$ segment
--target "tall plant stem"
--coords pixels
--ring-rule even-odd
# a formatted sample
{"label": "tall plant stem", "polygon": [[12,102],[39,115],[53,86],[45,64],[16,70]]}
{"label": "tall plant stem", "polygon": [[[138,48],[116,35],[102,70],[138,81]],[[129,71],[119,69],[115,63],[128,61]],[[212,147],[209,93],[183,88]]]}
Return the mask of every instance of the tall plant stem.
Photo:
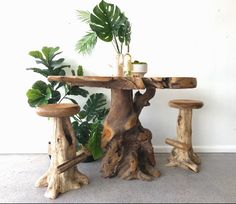
{"label": "tall plant stem", "polygon": [[62,103],[60,102],[69,94],[70,90],[68,91],[67,91],[63,97],[62,97],[58,103]]}
{"label": "tall plant stem", "polygon": [[117,50],[118,53],[121,54],[122,54],[119,48],[117,40],[114,34],[113,36],[114,40]]}

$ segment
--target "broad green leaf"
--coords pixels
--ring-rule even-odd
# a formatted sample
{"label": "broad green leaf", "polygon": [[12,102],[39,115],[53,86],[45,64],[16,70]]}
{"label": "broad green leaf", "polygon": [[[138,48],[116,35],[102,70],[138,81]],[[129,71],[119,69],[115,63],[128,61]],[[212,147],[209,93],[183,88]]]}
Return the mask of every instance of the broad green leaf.
{"label": "broad green leaf", "polygon": [[43,47],[42,49],[42,53],[43,53],[47,61],[49,60],[51,50],[54,48],[51,47]]}
{"label": "broad green leaf", "polygon": [[51,61],[50,65],[53,67],[55,67],[61,65],[64,61],[66,59],[63,58],[61,58],[57,60]]}
{"label": "broad green leaf", "polygon": [[53,104],[58,102],[61,98],[61,95],[59,91],[51,90],[50,100],[49,98],[48,102],[49,104]]}
{"label": "broad green leaf", "polygon": [[113,40],[113,35],[114,33],[118,33],[118,29],[121,24],[122,24],[120,16],[121,12],[119,8],[113,4],[106,3],[106,2],[102,0],[98,5],[94,7],[93,12],[90,16],[91,23],[90,24],[91,29],[95,32],[100,39],[104,41],[109,42]]}
{"label": "broad green leaf", "polygon": [[90,95],[90,96],[83,108],[83,112],[84,110],[86,114],[86,120],[89,121],[93,120],[99,116],[105,107],[106,103],[107,103],[106,100],[105,95],[101,93],[97,93]]}
{"label": "broad green leaf", "polygon": [[94,122],[91,126],[89,137],[88,143],[87,143],[86,147],[89,149],[93,156],[95,160],[101,158],[103,156],[103,152],[101,146],[101,138],[103,127],[103,125],[99,122],[95,123]]}
{"label": "broad green leaf", "polygon": [[26,94],[28,98],[28,102],[31,107],[35,107],[43,104],[47,104],[49,102],[45,99],[45,95],[42,93],[41,93],[39,89],[29,89]]}
{"label": "broad green leaf", "polygon": [[27,68],[27,70],[31,70],[44,76],[44,77],[48,77],[50,74],[50,70],[46,69],[34,68]]}
{"label": "broad green leaf", "polygon": [[46,89],[47,91],[48,86],[44,81],[38,80],[40,81],[36,81],[32,86],[32,89],[37,89],[42,93],[46,93]]}
{"label": "broad green leaf", "polygon": [[42,53],[39,51],[31,51],[30,50],[29,55],[37,59],[40,59],[44,61],[44,59]]}
{"label": "broad green leaf", "polygon": [[80,119],[84,119],[87,115],[85,111],[83,110],[79,112],[79,117]]}
{"label": "broad green leaf", "polygon": [[84,97],[87,97],[89,93],[88,92],[87,90],[83,89],[78,86],[75,86],[71,87],[71,88],[68,94],[69,95],[77,95],[75,96],[80,95]]}
{"label": "broad green leaf", "polygon": [[91,125],[87,122],[86,121],[81,123],[80,125],[77,121],[74,121],[72,124],[73,129],[74,127],[76,137],[77,137],[79,143],[85,145],[86,145],[89,139],[90,131],[90,127]]}

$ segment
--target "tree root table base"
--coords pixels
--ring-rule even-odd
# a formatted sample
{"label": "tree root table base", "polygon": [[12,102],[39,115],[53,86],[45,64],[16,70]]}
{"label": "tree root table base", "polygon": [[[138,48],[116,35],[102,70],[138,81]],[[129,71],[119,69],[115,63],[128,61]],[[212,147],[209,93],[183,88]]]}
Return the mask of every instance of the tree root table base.
{"label": "tree root table base", "polygon": [[138,118],[144,106],[149,105],[149,100],[155,95],[155,88],[149,88],[143,95],[139,92],[136,93],[133,100],[132,90],[127,90],[111,89],[111,95],[112,101],[110,110],[105,122],[102,139],[102,146],[106,148],[106,154],[102,161],[102,165],[101,170],[103,177],[112,177],[118,175],[120,178],[128,180],[133,179],[139,179],[149,181],[156,177],[160,176],[160,172],[155,167],[156,164],[152,145],[151,141],[152,137],[151,131],[145,128],[143,128]]}
{"label": "tree root table base", "polygon": [[[172,89],[195,88],[197,84],[196,78],[188,77],[151,77],[147,78],[135,77],[83,76],[79,77],[53,76],[48,76],[49,81],[55,81],[67,83],[71,85],[94,87],[102,87],[111,89],[111,105],[110,110],[104,124],[104,128],[102,138],[102,147],[106,150],[106,154],[102,160],[101,171],[103,177],[112,177],[117,176],[123,179],[129,180],[132,179],[139,179],[149,181],[156,177],[160,176],[160,172],[156,168],[156,163],[153,149],[151,141],[152,137],[151,131],[143,127],[142,126],[139,120],[139,116],[143,108],[144,107],[150,105],[149,101],[155,94],[156,88],[161,89]],[[138,89],[142,89],[147,91],[142,95],[138,90],[133,99],[133,91]]]}

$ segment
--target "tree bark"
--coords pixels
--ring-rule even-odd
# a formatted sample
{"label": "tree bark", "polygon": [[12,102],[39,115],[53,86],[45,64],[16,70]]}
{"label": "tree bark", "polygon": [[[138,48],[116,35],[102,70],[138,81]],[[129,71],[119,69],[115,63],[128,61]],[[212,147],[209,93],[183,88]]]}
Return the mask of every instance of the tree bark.
{"label": "tree bark", "polygon": [[102,145],[106,150],[106,154],[102,161],[101,170],[103,177],[108,177],[119,176],[120,178],[128,180],[133,179],[139,179],[149,181],[161,174],[155,167],[156,163],[153,149],[151,141],[152,135],[150,131],[142,126],[139,120],[139,116],[144,106],[150,105],[149,101],[155,94],[155,88],[148,88],[144,94],[137,92],[133,100],[132,90],[111,89],[111,107],[108,115],[104,123],[104,127],[102,139]]}
{"label": "tree bark", "polygon": [[63,193],[70,190],[75,189],[79,189],[81,186],[81,184],[88,184],[88,179],[85,175],[78,171],[77,167],[75,165],[63,173],[60,174],[57,170],[57,166],[63,163],[76,157],[76,149],[77,141],[73,131],[69,117],[54,117],[54,133],[53,137],[51,141],[51,161],[50,166],[46,173],[35,183],[36,187],[47,187],[47,190],[44,196],[49,198],[54,199],[58,196],[59,193]]}
{"label": "tree bark", "polygon": [[177,124],[177,140],[180,144],[184,144],[182,146],[187,148],[182,148],[176,144],[167,141],[169,140],[168,138],[166,142],[174,147],[168,159],[169,163],[168,162],[167,166],[172,166],[176,167],[177,166],[181,167],[185,169],[189,169],[195,172],[199,172],[200,159],[196,153],[194,153],[192,146],[192,109],[180,109]]}

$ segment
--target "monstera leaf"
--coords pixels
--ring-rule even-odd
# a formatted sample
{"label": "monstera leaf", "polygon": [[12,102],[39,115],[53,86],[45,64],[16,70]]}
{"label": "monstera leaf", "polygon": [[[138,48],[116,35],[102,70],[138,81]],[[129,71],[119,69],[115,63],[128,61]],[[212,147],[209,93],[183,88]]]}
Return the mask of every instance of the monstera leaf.
{"label": "monstera leaf", "polygon": [[100,5],[95,6],[93,10],[93,13],[91,13],[90,18],[91,23],[90,24],[91,29],[95,32],[100,39],[104,41],[109,42],[113,40],[114,35],[116,36],[118,35],[118,31],[121,25],[125,24],[124,23],[127,19],[117,6],[113,4],[107,3],[106,2],[102,0],[99,4]]}
{"label": "monstera leaf", "polygon": [[104,95],[105,94],[100,93],[96,93],[91,95],[90,96],[83,108],[83,109],[79,114],[79,115],[81,118],[82,119],[86,118],[87,121],[95,121],[98,116],[100,120],[101,116],[104,115],[108,112],[104,111],[107,109],[104,107],[106,104],[106,99]]}
{"label": "monstera leaf", "polygon": [[91,124],[91,129],[88,142],[86,146],[92,154],[95,160],[101,158],[103,156],[103,152],[101,146],[101,138],[103,127],[103,125],[98,121],[95,123]]}

